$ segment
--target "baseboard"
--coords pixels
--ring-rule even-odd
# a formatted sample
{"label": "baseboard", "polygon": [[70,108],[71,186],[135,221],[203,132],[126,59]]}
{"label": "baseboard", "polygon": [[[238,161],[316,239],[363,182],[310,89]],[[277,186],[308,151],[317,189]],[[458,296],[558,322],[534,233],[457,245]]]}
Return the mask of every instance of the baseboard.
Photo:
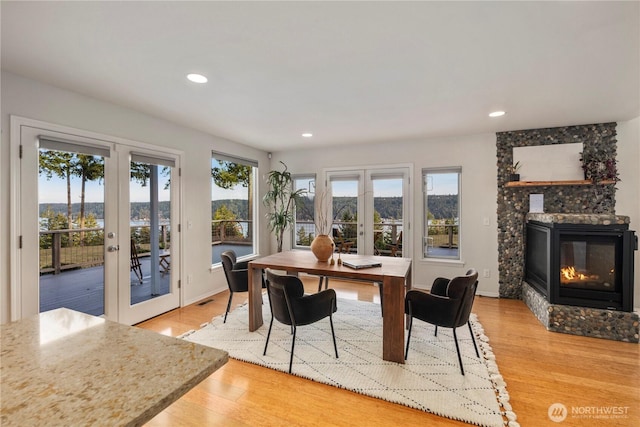
{"label": "baseboard", "polygon": [[485,297],[498,298],[500,298],[499,293],[494,292],[482,291],[477,291],[476,294],[477,295]]}
{"label": "baseboard", "polygon": [[222,292],[227,289],[229,288],[226,287],[219,287],[221,288],[214,289],[209,292],[202,294],[184,301],[184,305],[182,306],[187,306],[193,304],[202,300],[206,298],[208,298]]}

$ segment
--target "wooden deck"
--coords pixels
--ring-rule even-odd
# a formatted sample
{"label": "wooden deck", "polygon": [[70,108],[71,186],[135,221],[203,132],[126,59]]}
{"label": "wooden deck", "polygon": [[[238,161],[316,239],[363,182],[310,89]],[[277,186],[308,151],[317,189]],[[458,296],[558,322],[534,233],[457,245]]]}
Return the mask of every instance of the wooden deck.
{"label": "wooden deck", "polygon": [[[40,276],[40,313],[62,307],[97,316],[104,314],[104,289],[103,266],[71,270],[64,270],[59,274],[44,274]],[[130,271],[132,304],[136,304],[154,298],[151,291],[151,257],[140,257],[143,280],[141,285],[135,274]],[[225,250],[234,249],[239,257],[249,254],[252,250],[251,245],[241,245],[221,244],[213,246],[212,255],[212,263],[220,262],[220,253]],[[160,295],[168,293],[170,274],[160,274],[158,287]]]}

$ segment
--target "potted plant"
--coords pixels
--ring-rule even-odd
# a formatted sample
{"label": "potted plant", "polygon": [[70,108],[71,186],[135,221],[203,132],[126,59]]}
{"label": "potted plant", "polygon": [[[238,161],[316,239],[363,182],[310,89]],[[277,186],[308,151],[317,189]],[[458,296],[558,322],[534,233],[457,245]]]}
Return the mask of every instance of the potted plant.
{"label": "potted plant", "polygon": [[277,251],[281,253],[284,233],[294,222],[294,207],[306,189],[293,190],[293,179],[290,172],[287,171],[287,165],[280,161],[284,167],[284,171],[271,170],[267,176],[267,181],[269,189],[263,198],[263,203],[268,209],[266,216],[268,220],[268,228],[275,234],[277,242]]}
{"label": "potted plant", "polygon": [[611,156],[611,154],[604,151],[599,151],[593,150],[589,151],[585,150],[581,155],[582,168],[584,173],[585,180],[589,180],[596,184],[600,183],[602,181],[609,180],[618,183],[619,179],[617,168],[617,160]]}
{"label": "potted plant", "polygon": [[520,179],[520,175],[518,172],[521,167],[520,161],[517,161],[516,163],[512,165],[509,169],[510,173],[509,178],[510,181],[519,181]]}

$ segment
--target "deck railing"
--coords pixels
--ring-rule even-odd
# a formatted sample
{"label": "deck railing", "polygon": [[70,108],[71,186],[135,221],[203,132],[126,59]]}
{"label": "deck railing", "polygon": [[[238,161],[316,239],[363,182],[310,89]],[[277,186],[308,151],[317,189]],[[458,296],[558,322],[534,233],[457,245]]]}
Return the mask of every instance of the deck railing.
{"label": "deck railing", "polygon": [[[375,242],[374,246],[378,252],[383,254],[387,253],[396,252],[401,236],[402,224],[398,222],[386,222],[374,223]],[[456,224],[435,223],[428,226],[428,238],[425,239],[430,246],[446,248],[458,248],[459,235],[458,231],[460,227]],[[350,242],[350,251],[354,253],[357,249],[357,222],[334,221],[332,225],[334,239],[337,238]],[[296,245],[301,246],[308,246],[315,235],[315,224],[311,221],[304,221],[296,220]]]}
{"label": "deck railing", "polygon": [[[39,268],[40,274],[52,273],[57,274],[65,270],[98,266],[104,264],[104,228],[92,228],[53,230],[40,230]],[[244,220],[217,220],[212,222],[212,244],[232,243],[237,244],[251,244],[251,222]],[[130,230],[130,236],[137,248],[138,256],[148,256],[150,252],[150,225],[131,225]],[[170,249],[171,239],[171,233],[169,224],[161,224],[159,228],[159,249]]]}

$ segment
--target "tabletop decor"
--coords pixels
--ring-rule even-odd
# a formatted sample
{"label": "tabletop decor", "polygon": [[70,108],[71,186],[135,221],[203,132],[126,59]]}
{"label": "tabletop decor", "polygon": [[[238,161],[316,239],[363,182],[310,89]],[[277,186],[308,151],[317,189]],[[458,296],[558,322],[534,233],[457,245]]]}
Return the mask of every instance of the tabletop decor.
{"label": "tabletop decor", "polygon": [[319,262],[327,262],[334,252],[334,242],[329,234],[330,228],[329,218],[327,214],[327,191],[325,188],[316,198],[315,203],[316,207],[315,212],[315,229],[317,234],[310,246],[311,251],[315,255]]}

